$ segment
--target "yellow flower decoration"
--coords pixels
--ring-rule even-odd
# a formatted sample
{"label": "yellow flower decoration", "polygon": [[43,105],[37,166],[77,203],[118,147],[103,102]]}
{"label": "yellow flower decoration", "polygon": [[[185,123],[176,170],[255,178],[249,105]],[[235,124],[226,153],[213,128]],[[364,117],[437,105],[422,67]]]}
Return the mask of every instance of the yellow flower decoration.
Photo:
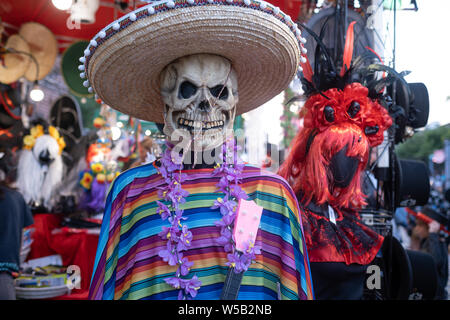
{"label": "yellow flower decoration", "polygon": [[48,131],[50,136],[54,138],[57,142],[59,146],[59,154],[61,154],[66,145],[64,138],[61,136],[60,135],[56,127],[52,126],[49,126]]}
{"label": "yellow flower decoration", "polygon": [[59,154],[61,154],[63,149],[67,146],[66,145],[64,138],[61,136],[58,140],[57,138],[57,142],[59,146]]}
{"label": "yellow flower decoration", "polygon": [[93,181],[93,177],[90,173],[86,172],[85,172],[80,182],[80,185],[84,188],[89,190],[91,187]]}
{"label": "yellow flower decoration", "polygon": [[93,124],[95,128],[100,128],[104,126],[106,122],[105,121],[103,118],[98,117],[94,119]]}
{"label": "yellow flower decoration", "polygon": [[96,174],[104,171],[104,166],[100,163],[94,163],[92,164],[91,165],[91,170]]}
{"label": "yellow flower decoration", "polygon": [[30,129],[30,134],[25,136],[23,139],[23,145],[24,149],[29,150],[31,150],[33,148],[37,138],[43,135],[44,133],[44,129],[42,125],[38,124]]}
{"label": "yellow flower decoration", "polygon": [[58,140],[60,137],[58,130],[53,126],[49,126],[48,131],[49,131],[49,135],[51,136],[56,140]]}
{"label": "yellow flower decoration", "polygon": [[[29,150],[31,150],[34,146],[35,145],[36,139],[45,134],[43,125],[38,124],[30,129],[30,135],[25,136],[23,140],[23,145],[24,149]],[[59,154],[61,154],[63,149],[67,146],[64,139],[59,133],[55,126],[49,126],[48,131],[49,131],[49,135],[53,137],[57,142],[59,146]]]}
{"label": "yellow flower decoration", "polygon": [[102,173],[98,173],[100,174],[97,174],[96,178],[99,183],[104,183],[106,179],[106,175]]}
{"label": "yellow flower decoration", "polygon": [[109,173],[107,176],[107,182],[110,183],[115,179],[116,175],[113,173]]}
{"label": "yellow flower decoration", "polygon": [[23,139],[24,149],[31,150],[33,147],[35,143],[35,137],[31,135],[26,135]]}
{"label": "yellow flower decoration", "polygon": [[43,135],[44,133],[44,129],[42,125],[38,124],[30,129],[30,133],[34,138],[38,138],[38,137]]}

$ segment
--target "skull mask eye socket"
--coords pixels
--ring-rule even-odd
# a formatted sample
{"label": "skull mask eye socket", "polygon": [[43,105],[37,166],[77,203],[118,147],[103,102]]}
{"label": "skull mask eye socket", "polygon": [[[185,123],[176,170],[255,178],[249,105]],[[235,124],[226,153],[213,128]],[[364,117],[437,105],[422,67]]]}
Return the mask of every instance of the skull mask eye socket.
{"label": "skull mask eye socket", "polygon": [[179,98],[187,99],[193,96],[197,91],[197,86],[188,81],[185,81],[181,83],[178,94]]}
{"label": "skull mask eye socket", "polygon": [[360,110],[361,109],[360,104],[356,101],[352,101],[350,105],[347,110],[347,114],[352,118],[356,118],[355,117]]}
{"label": "skull mask eye socket", "polygon": [[226,86],[222,85],[218,85],[214,87],[209,89],[211,94],[216,98],[223,100],[226,100],[228,97],[228,90]]}

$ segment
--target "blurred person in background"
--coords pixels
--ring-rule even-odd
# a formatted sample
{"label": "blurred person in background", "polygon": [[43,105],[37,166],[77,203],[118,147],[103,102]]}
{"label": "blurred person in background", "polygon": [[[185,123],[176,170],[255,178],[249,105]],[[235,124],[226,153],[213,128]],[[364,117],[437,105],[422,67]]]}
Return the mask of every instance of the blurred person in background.
{"label": "blurred person in background", "polygon": [[153,139],[147,136],[143,138],[140,143],[140,147],[138,151],[139,153],[139,157],[136,161],[131,164],[130,168],[133,168],[144,164],[153,162],[156,158],[153,154],[152,150],[153,146]]}
{"label": "blurred person in background", "polygon": [[14,277],[19,270],[20,264],[20,254],[22,242],[22,236],[23,228],[33,224],[33,217],[30,209],[26,203],[22,195],[18,192],[10,188],[8,182],[6,181],[4,171],[0,169],[0,300],[16,300],[14,281]]}
{"label": "blurred person in background", "polygon": [[395,212],[395,214],[392,220],[393,236],[396,237],[405,249],[409,249],[411,244],[410,234],[411,230],[410,224],[408,218],[408,213],[404,207],[398,207]]}
{"label": "blurred person in background", "polygon": [[446,289],[448,278],[448,253],[446,241],[440,234],[440,224],[434,220],[429,224],[420,219],[416,219],[416,225],[412,230],[411,239],[411,243],[410,245],[412,250],[422,251],[431,255],[435,261],[438,275],[438,286],[436,294],[436,300],[447,300],[448,296],[448,293]]}

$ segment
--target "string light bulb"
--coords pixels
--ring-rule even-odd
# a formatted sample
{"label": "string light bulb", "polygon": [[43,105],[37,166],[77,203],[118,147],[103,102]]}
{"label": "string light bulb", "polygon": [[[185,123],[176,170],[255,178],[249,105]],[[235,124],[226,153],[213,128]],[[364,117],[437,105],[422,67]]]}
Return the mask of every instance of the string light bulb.
{"label": "string light bulb", "polygon": [[71,0],[52,0],[53,5],[58,9],[61,10],[66,10],[70,9],[73,3],[73,1]]}
{"label": "string light bulb", "polygon": [[45,95],[44,94],[43,90],[40,88],[37,81],[35,81],[32,89],[29,94],[32,101],[37,102],[39,102],[43,100]]}

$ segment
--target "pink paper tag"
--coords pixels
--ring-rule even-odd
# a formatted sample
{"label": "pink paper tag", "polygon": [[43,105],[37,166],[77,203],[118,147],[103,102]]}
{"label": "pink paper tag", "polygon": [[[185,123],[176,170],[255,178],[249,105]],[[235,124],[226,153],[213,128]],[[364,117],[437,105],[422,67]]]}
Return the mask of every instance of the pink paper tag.
{"label": "pink paper tag", "polygon": [[246,245],[250,240],[254,245],[259,226],[263,208],[251,200],[249,201],[241,199],[239,202],[237,210],[237,214],[233,231],[236,243],[236,249],[242,252],[246,249]]}

